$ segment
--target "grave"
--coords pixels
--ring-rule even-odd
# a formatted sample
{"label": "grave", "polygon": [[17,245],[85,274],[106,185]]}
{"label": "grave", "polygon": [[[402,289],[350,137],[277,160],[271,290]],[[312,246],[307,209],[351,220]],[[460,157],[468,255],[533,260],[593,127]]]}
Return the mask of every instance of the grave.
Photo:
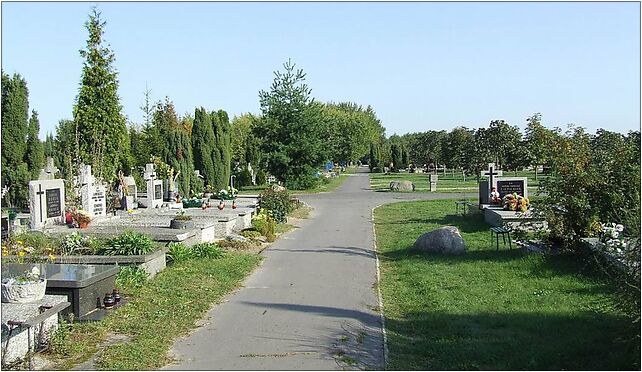
{"label": "grave", "polygon": [[438,175],[436,174],[430,174],[429,177],[430,187],[430,191],[432,192],[436,192],[437,190],[437,185]]}
{"label": "grave", "polygon": [[106,216],[106,189],[104,185],[100,184],[92,174],[91,169],[91,165],[87,165],[81,164],[79,171],[79,178],[80,190],[82,209],[88,212],[92,217],[102,217]]}
{"label": "grave", "polygon": [[137,187],[133,176],[122,176],[123,183],[124,195],[121,201],[121,205],[123,210],[137,209],[138,193]]}
{"label": "grave", "polygon": [[42,230],[48,224],[64,224],[65,220],[65,192],[64,181],[61,179],[48,179],[46,180],[37,180],[29,182],[30,207],[31,229],[36,230]]}
{"label": "grave", "polygon": [[159,208],[163,203],[163,184],[162,180],[157,180],[156,178],[155,165],[152,163],[147,163],[143,177],[146,182],[147,187],[145,197],[140,196],[140,201],[144,203],[147,208]]}
{"label": "grave", "polygon": [[[114,265],[90,265],[68,264],[46,264],[45,269],[47,284],[46,294],[53,295],[64,295],[71,304],[71,307],[61,312],[63,316],[73,311],[75,318],[81,320],[100,307],[100,302],[106,293],[111,293],[115,287],[115,279],[121,267]],[[9,263],[3,264],[2,277],[15,276],[25,271],[27,265]]]}
{"label": "grave", "polygon": [[496,187],[496,180],[495,176],[502,176],[503,172],[501,170],[497,170],[494,163],[489,163],[487,170],[482,172],[481,175],[483,177],[488,177],[488,181],[480,181],[479,186],[479,202],[480,206],[484,205],[489,204],[490,194],[492,187]]}

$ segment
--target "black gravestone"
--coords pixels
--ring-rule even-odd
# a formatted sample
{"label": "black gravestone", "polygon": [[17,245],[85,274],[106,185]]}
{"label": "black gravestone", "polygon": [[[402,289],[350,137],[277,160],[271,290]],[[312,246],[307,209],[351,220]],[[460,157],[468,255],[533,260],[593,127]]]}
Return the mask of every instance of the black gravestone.
{"label": "black gravestone", "polygon": [[1,221],[1,239],[3,240],[8,238],[9,234],[9,218],[7,217],[2,217]]}
{"label": "black gravestone", "polygon": [[60,192],[60,188],[54,189],[46,189],[46,202],[47,218],[53,217],[57,217],[62,215],[61,201]]}
{"label": "black gravestone", "polygon": [[480,181],[479,184],[479,203],[482,204],[489,204],[489,196],[490,198],[489,192],[488,181]]}
{"label": "black gravestone", "polygon": [[162,185],[158,184],[156,185],[155,186],[155,195],[154,199],[162,199]]}
{"label": "black gravestone", "polygon": [[497,180],[497,189],[502,199],[505,195],[510,194],[517,193],[517,195],[524,196],[524,180]]}

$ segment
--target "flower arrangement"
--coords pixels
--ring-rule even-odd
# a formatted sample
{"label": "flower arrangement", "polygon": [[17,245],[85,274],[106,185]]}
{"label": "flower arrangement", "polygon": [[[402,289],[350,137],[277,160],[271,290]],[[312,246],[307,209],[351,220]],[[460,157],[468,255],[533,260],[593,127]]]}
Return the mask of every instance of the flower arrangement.
{"label": "flower arrangement", "polygon": [[234,195],[238,193],[238,190],[235,188],[231,188],[229,185],[226,189],[222,189],[218,192],[217,197],[218,198],[224,200],[229,200],[233,199]]}
{"label": "flower arrangement", "polygon": [[86,226],[91,220],[91,215],[87,211],[80,209],[73,212],[72,213],[72,217],[73,219],[78,225],[80,227]]}
{"label": "flower arrangement", "polygon": [[508,194],[504,196],[502,200],[503,208],[505,210],[515,211],[526,212],[530,204],[529,199],[521,196],[516,193]]}

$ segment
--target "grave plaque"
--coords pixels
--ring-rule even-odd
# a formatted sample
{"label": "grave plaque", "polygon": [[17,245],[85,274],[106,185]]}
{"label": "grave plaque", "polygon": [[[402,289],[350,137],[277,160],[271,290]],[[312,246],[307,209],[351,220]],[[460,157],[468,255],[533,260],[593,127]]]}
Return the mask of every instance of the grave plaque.
{"label": "grave plaque", "polygon": [[136,190],[137,192],[136,185],[134,184],[132,185],[128,185],[127,187],[127,191],[128,195],[135,196],[136,196]]}
{"label": "grave plaque", "polygon": [[516,193],[521,196],[528,197],[527,184],[527,179],[520,177],[507,178],[501,177],[503,178],[497,178],[496,183],[497,190],[502,198],[506,195]]}
{"label": "grave plaque", "polygon": [[155,184],[154,193],[154,199],[161,199],[161,201],[163,196],[162,189],[162,185],[160,184]]}
{"label": "grave plaque", "polygon": [[46,190],[46,209],[47,213],[46,214],[47,218],[53,217],[57,217],[62,215],[61,201],[60,188],[50,189]]}

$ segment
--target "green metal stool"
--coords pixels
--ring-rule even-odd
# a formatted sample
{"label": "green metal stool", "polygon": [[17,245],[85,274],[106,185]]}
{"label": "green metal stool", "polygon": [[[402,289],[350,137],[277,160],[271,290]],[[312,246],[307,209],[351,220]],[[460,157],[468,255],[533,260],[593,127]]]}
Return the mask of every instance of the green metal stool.
{"label": "green metal stool", "polygon": [[511,241],[510,234],[511,229],[504,227],[493,227],[490,229],[491,233],[491,245],[492,247],[493,235],[494,233],[496,237],[496,242],[497,252],[499,249],[499,235],[501,235],[503,240],[504,245],[506,245],[506,235],[508,235],[508,241],[510,249],[512,249],[512,245]]}

